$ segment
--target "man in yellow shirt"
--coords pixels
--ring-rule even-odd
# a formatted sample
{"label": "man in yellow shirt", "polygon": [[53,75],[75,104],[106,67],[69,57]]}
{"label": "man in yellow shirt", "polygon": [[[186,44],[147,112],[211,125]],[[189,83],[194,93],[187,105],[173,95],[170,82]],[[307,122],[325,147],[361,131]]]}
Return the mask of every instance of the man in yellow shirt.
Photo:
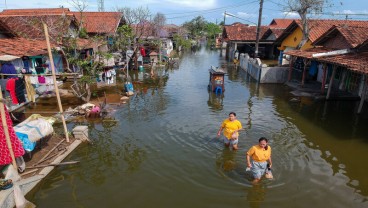
{"label": "man in yellow shirt", "polygon": [[[264,137],[259,138],[259,144],[257,145],[252,146],[248,151],[246,155],[247,161],[247,167],[250,168],[254,178],[253,183],[257,183],[265,173],[267,174],[271,174],[271,172],[267,172],[271,169],[272,165],[271,154],[271,148],[268,144],[268,140]],[[251,164],[250,158],[252,158],[252,162]]]}
{"label": "man in yellow shirt", "polygon": [[229,118],[225,119],[222,124],[217,134],[217,136],[220,136],[223,129],[224,129],[224,138],[223,138],[225,146],[228,147],[230,146],[230,143],[235,151],[236,150],[239,148],[237,146],[238,142],[238,138],[239,134],[238,131],[242,129],[242,124],[236,118],[236,113],[232,112],[229,113]]}

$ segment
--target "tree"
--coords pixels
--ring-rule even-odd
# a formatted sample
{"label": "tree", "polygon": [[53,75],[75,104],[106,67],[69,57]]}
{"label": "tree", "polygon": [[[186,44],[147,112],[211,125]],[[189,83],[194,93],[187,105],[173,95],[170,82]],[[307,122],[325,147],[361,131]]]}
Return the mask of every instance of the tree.
{"label": "tree", "polygon": [[[135,60],[135,63],[138,57],[137,54],[139,47],[138,47],[142,42],[141,38],[145,37],[146,38],[154,35],[153,30],[153,25],[150,20],[151,16],[150,12],[148,8],[138,7],[140,8],[133,9],[126,7],[122,8],[117,8],[117,11],[121,12],[123,15],[127,24],[131,29],[131,33],[130,36],[132,38],[128,40],[128,49],[133,48],[133,54],[130,60]],[[128,29],[127,31],[125,27],[125,31],[128,32]]]}
{"label": "tree", "polygon": [[207,22],[202,16],[197,16],[199,17],[196,17],[190,21],[183,24],[184,27],[187,28],[190,33],[192,37],[192,38],[196,38],[197,36],[201,36],[205,29]]}
{"label": "tree", "polygon": [[161,13],[158,13],[154,16],[153,21],[153,28],[155,35],[155,36],[159,38],[161,34],[160,33],[166,23],[166,19],[165,15]]}
{"label": "tree", "polygon": [[328,4],[329,4],[329,0],[287,0],[288,2],[287,6],[286,6],[285,10],[289,12],[294,12],[298,13],[301,19],[302,25],[303,35],[302,40],[299,44],[297,48],[299,49],[308,41],[309,37],[308,16],[310,14],[313,12],[322,12],[323,8]]}
{"label": "tree", "polygon": [[214,23],[209,22],[209,23],[206,24],[205,28],[206,34],[207,32],[207,37],[213,39],[211,38],[215,39],[216,35],[222,32],[222,30],[220,26]]}

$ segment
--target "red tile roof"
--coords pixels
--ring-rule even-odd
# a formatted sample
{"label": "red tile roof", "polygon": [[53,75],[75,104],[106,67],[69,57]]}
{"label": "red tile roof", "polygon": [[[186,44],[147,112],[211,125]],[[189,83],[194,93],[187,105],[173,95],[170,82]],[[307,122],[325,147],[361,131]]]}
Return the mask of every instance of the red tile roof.
{"label": "red tile roof", "polygon": [[311,59],[313,58],[312,55],[317,53],[321,53],[331,51],[331,49],[329,49],[322,47],[315,47],[317,48],[313,48],[305,50],[291,50],[284,52],[284,54],[298,57]]}
{"label": "red tile roof", "polygon": [[[252,26],[244,25],[237,24],[237,25],[224,26],[224,37],[225,41],[255,41],[256,39],[256,34],[257,28],[256,26]],[[263,35],[269,28],[268,26],[261,26],[260,35],[259,37],[262,37]]]}
{"label": "red tile roof", "polygon": [[69,32],[69,28],[71,24],[74,19],[74,17],[70,15],[48,15],[26,16],[19,15],[13,16],[0,15],[0,20],[18,36],[29,39],[45,39],[43,27],[42,22],[46,23],[49,29],[50,41],[54,42],[59,40],[63,35],[67,35]]}
{"label": "red tile roof", "polygon": [[280,28],[284,29],[288,27],[295,19],[273,19],[269,25],[270,28]]}
{"label": "red tile roof", "polygon": [[13,15],[25,15],[29,16],[38,15],[59,15],[64,13],[68,13],[71,11],[67,8],[36,8],[34,9],[4,9],[0,14],[1,15],[8,15],[6,16]]}
{"label": "red tile roof", "polygon": [[335,37],[338,33],[342,35],[344,40],[345,40],[347,45],[351,48],[355,48],[361,45],[366,41],[368,40],[368,25],[367,27],[353,26],[332,26],[329,30],[324,33],[321,37],[316,40],[313,44],[317,45],[321,45],[326,41],[330,40],[330,39]]}
{"label": "red tile roof", "polygon": [[321,47],[316,47],[318,48],[313,48],[305,50],[293,50],[285,52],[284,54],[303,58],[313,59],[318,61],[340,66],[345,67],[350,70],[355,71],[361,73],[368,74],[368,52],[358,52],[360,53],[353,52],[345,54],[336,55],[330,56],[316,57],[312,57],[313,54],[327,52],[331,51],[333,50],[327,48]]}
{"label": "red tile roof", "polygon": [[[368,21],[348,20],[342,20],[322,19],[312,19],[308,21],[308,26],[310,29],[309,34],[309,38],[312,43],[318,39],[320,37],[333,26],[341,26],[362,27],[368,27]],[[302,27],[300,20],[295,21],[301,29]]]}
{"label": "red tile roof", "polygon": [[115,33],[120,23],[122,17],[122,13],[118,12],[82,12],[82,14],[79,12],[72,12],[75,16],[77,18],[78,22],[82,21],[83,23],[84,28],[86,28],[87,32],[87,33],[110,34]]}
{"label": "red tile roof", "polygon": [[7,38],[3,39],[0,39],[0,55],[12,55],[20,57],[25,56],[33,56],[38,55],[47,54],[47,50],[46,41],[36,40],[30,40],[23,38]]}
{"label": "red tile roof", "polygon": [[367,67],[368,59],[368,52],[361,52],[359,53],[351,53],[333,56],[321,57],[317,59],[317,60],[341,66],[348,68],[348,69],[359,73],[368,74],[368,65]]}

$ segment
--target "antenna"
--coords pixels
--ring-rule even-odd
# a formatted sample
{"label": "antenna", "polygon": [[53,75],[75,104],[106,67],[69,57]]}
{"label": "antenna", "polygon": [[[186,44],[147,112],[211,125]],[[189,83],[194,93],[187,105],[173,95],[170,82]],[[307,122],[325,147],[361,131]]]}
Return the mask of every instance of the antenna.
{"label": "antenna", "polygon": [[104,10],[104,0],[97,0],[98,2],[98,10],[99,12],[103,12]]}

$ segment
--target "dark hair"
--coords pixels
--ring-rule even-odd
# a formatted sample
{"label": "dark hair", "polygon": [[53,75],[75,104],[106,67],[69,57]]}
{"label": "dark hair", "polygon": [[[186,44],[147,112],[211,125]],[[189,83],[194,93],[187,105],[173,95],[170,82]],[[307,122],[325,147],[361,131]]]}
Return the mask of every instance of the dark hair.
{"label": "dark hair", "polygon": [[[259,142],[264,141],[267,143],[268,143],[268,139],[264,137],[261,137],[259,140]],[[268,150],[268,145],[267,145],[263,148],[266,150]]]}
{"label": "dark hair", "polygon": [[264,137],[261,137],[259,140],[259,142],[263,141],[267,141],[265,142],[268,143],[268,139]]}
{"label": "dark hair", "polygon": [[230,111],[229,116],[232,114],[235,116],[236,116],[236,113],[235,112],[231,112]]}

